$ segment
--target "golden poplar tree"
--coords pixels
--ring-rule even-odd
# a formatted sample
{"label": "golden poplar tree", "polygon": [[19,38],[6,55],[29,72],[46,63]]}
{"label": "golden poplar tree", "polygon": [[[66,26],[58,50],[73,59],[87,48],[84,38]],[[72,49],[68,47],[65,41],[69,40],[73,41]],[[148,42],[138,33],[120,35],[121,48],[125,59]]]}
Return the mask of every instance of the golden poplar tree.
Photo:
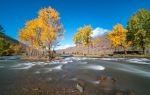
{"label": "golden poplar tree", "polygon": [[49,56],[49,60],[51,57],[51,49],[58,38],[62,37],[64,33],[63,27],[61,23],[60,24],[60,19],[59,14],[56,10],[50,7],[46,8],[44,8],[39,11],[38,16],[37,18],[30,21],[27,21],[26,24],[25,28],[21,29],[19,32],[19,37],[20,41],[32,48],[37,49],[41,49],[42,47],[46,47],[47,50],[48,48]]}
{"label": "golden poplar tree", "polygon": [[88,46],[88,54],[89,52],[89,45],[92,40],[92,36],[91,38],[92,32],[92,27],[90,26],[83,26],[85,27],[81,28],[78,29],[76,34],[75,34],[73,39],[75,44],[78,45],[83,45]]}
{"label": "golden poplar tree", "polygon": [[108,36],[108,38],[111,42],[113,47],[116,48],[120,46],[123,47],[123,48],[125,52],[125,55],[127,53],[126,50],[127,50],[131,43],[130,41],[127,41],[127,32],[129,32],[125,29],[123,27],[121,24],[118,24],[114,26],[112,31],[109,32],[107,38]]}

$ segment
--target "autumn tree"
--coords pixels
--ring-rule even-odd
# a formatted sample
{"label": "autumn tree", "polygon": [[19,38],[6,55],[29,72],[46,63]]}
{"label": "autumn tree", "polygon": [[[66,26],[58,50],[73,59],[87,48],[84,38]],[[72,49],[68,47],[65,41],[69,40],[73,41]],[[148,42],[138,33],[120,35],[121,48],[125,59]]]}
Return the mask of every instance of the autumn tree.
{"label": "autumn tree", "polygon": [[92,27],[90,26],[84,26],[82,29],[82,27],[78,29],[76,34],[75,34],[73,39],[75,44],[77,45],[81,45],[88,46],[88,54],[89,52],[89,43],[90,43],[92,39],[91,35],[92,33]]}
{"label": "autumn tree", "polygon": [[43,27],[41,34],[41,40],[43,44],[47,47],[48,47],[49,51],[49,56],[51,55],[53,58],[52,54],[53,56],[53,52],[50,51],[53,46],[57,44],[55,43],[57,38],[59,37],[63,37],[62,36],[64,32],[64,30],[62,30],[62,25],[60,24],[60,20],[59,13],[55,10],[49,7],[50,8],[40,10],[39,13],[39,18],[43,21],[43,25],[42,29]]}
{"label": "autumn tree", "polygon": [[60,24],[60,19],[59,14],[56,10],[50,7],[42,9],[41,9],[38,14],[38,17],[37,18],[30,21],[27,21],[26,24],[25,28],[21,29],[19,32],[19,37],[20,41],[35,49],[39,49],[44,48],[48,49],[49,57],[50,60],[51,56],[51,49],[55,44],[56,46],[56,42],[54,45],[54,43],[57,39],[62,37],[64,33],[63,27],[61,23]]}
{"label": "autumn tree", "polygon": [[150,47],[150,11],[148,10],[142,9],[138,11],[132,16],[131,17],[128,22],[127,27],[128,32],[128,36],[127,36],[129,41],[132,41],[132,46],[136,49],[142,49],[143,51],[143,53],[145,53],[145,49]]}
{"label": "autumn tree", "polygon": [[123,47],[123,48],[125,52],[125,54],[128,52],[126,52],[131,43],[130,41],[127,41],[127,36],[126,35],[128,31],[126,29],[125,30],[121,24],[118,24],[114,26],[112,31],[109,32],[107,36],[110,41],[111,41],[112,45],[115,49],[120,46]]}

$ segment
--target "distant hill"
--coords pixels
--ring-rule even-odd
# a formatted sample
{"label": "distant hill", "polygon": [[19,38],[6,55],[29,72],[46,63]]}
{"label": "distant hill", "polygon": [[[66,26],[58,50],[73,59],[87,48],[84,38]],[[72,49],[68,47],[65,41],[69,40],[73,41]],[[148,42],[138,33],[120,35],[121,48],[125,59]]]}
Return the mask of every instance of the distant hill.
{"label": "distant hill", "polygon": [[19,41],[5,34],[1,32],[0,33],[0,38],[4,39],[6,42],[12,45],[20,44],[19,43]]}
{"label": "distant hill", "polygon": [[65,49],[57,50],[57,53],[64,54],[101,54],[99,55],[104,54],[112,54],[114,50],[111,48],[111,42],[105,37],[107,36],[101,36],[100,39],[101,39],[100,42],[93,44],[91,44],[88,48],[87,46],[79,45],[72,47],[67,48]]}

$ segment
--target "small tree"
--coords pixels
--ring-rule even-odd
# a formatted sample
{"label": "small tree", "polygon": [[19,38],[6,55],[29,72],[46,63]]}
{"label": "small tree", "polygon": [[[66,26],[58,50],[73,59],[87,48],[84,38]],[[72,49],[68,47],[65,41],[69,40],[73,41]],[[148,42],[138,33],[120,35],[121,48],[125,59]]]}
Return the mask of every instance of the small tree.
{"label": "small tree", "polygon": [[81,44],[82,45],[88,46],[88,55],[89,53],[89,45],[92,39],[91,35],[92,33],[92,27],[90,26],[84,26],[83,28],[79,28],[76,34],[75,34],[73,39],[75,44],[77,45]]}

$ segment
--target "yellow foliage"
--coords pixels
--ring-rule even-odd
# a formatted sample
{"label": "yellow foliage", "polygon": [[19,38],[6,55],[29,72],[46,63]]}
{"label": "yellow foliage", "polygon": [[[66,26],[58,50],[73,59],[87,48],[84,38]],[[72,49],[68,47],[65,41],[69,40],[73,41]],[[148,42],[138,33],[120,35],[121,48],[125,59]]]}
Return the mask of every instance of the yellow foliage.
{"label": "yellow foliage", "polygon": [[73,41],[74,39],[75,44],[79,44],[86,45],[90,43],[92,38],[91,37],[92,31],[92,27],[90,26],[84,26],[83,28],[79,28],[77,32],[74,36]]}
{"label": "yellow foliage", "polygon": [[21,29],[19,32],[19,37],[20,41],[24,43],[29,45],[30,47],[35,48],[40,48],[41,46],[45,46],[49,48],[51,47],[49,46],[52,46],[53,41],[57,39],[59,37],[63,35],[64,31],[62,29],[63,27],[59,22],[60,19],[59,14],[56,10],[50,7],[49,7],[47,8],[46,8],[39,10],[38,14],[38,18],[34,19],[30,21],[27,21],[26,24],[25,28]]}
{"label": "yellow foliage", "polygon": [[121,24],[118,24],[113,27],[113,31],[110,31],[108,34],[108,39],[112,42],[112,46],[116,47],[121,46],[125,49],[127,49],[131,44],[131,42],[127,42],[127,40],[126,35],[128,31],[126,29],[125,30]]}

